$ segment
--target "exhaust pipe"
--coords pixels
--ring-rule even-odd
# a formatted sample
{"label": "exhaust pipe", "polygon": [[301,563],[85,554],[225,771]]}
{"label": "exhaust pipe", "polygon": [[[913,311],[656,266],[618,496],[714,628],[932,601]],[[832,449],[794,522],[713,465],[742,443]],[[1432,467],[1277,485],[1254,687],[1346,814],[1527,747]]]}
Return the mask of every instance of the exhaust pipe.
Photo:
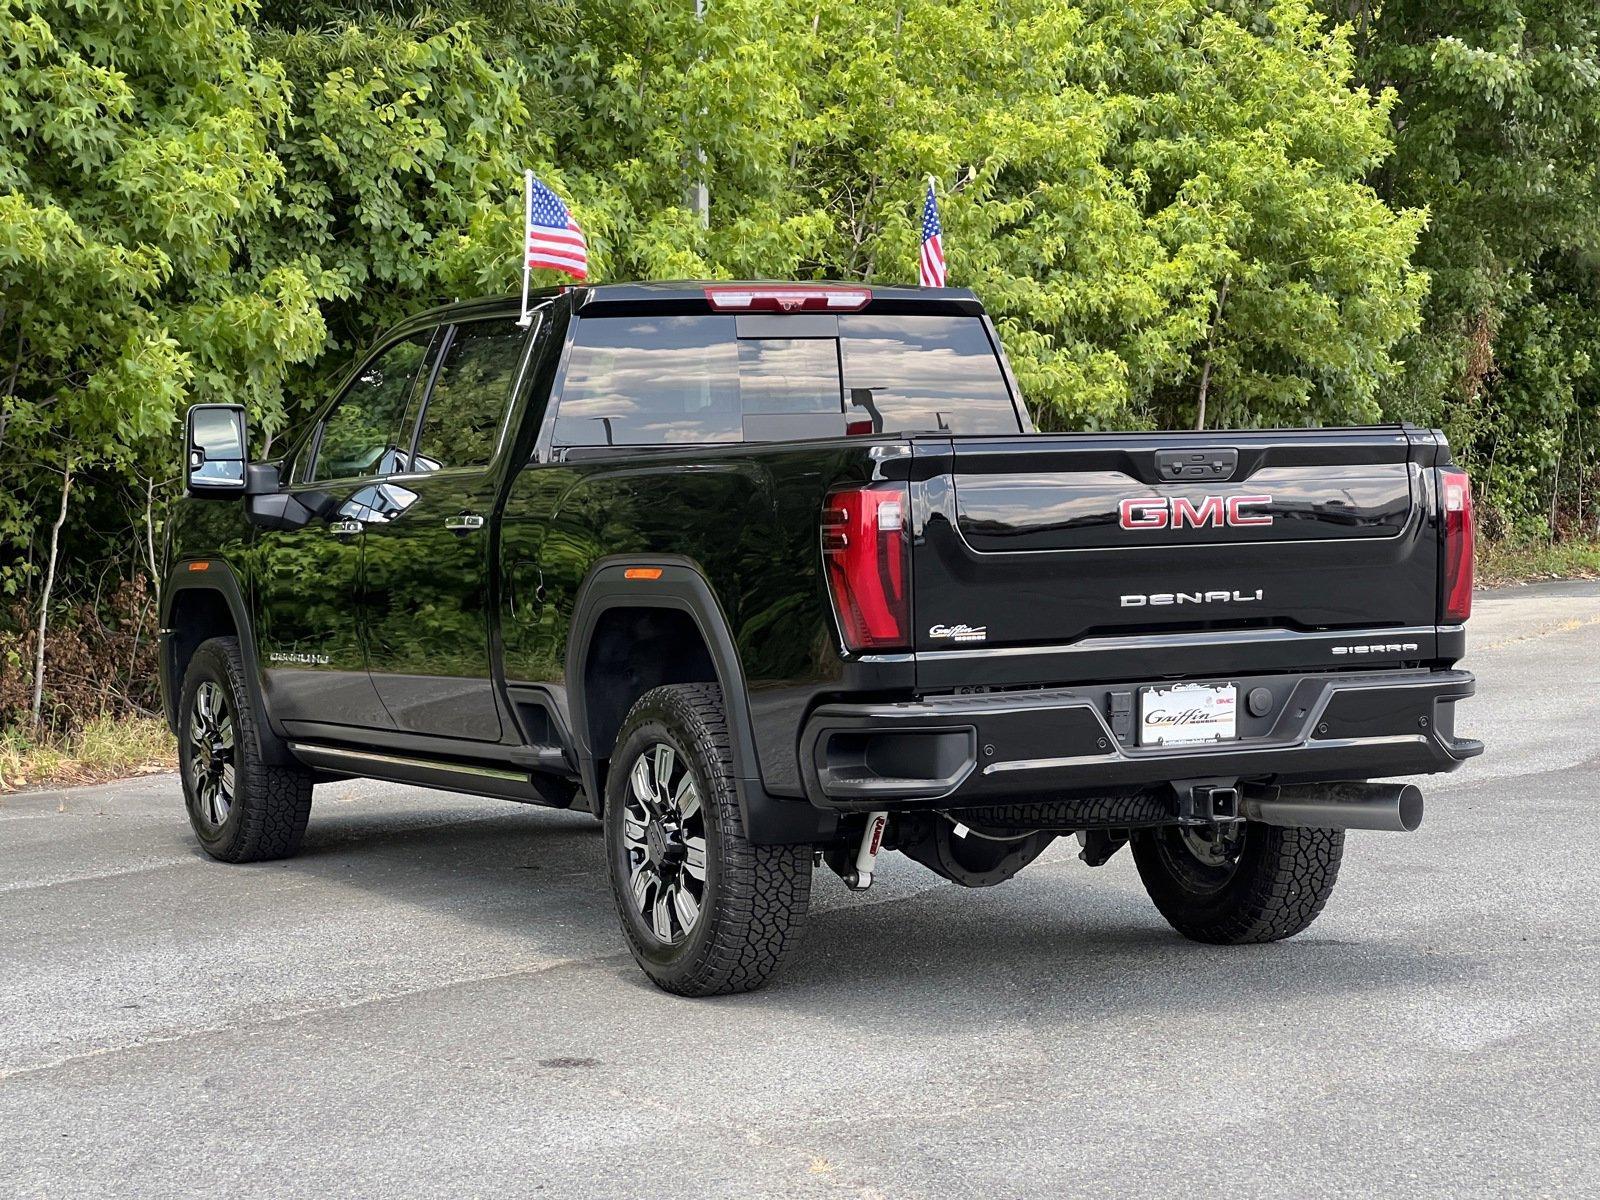
{"label": "exhaust pipe", "polygon": [[1281,827],[1308,827],[1346,830],[1357,829],[1412,832],[1422,823],[1424,804],[1422,792],[1413,784],[1359,783],[1337,783],[1283,787],[1246,795],[1243,806],[1245,816],[1250,820]]}

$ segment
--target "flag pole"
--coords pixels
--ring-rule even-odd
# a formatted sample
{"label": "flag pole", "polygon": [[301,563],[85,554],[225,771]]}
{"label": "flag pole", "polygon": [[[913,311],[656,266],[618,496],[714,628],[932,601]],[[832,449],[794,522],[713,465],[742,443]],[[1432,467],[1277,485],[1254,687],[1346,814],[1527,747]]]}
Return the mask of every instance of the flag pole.
{"label": "flag pole", "polygon": [[522,243],[523,270],[521,307],[518,325],[524,327],[531,325],[531,315],[528,308],[531,269],[528,262],[528,238],[533,216],[533,172],[529,168],[525,172],[525,214],[524,235]]}
{"label": "flag pole", "polygon": [[[703,146],[697,144],[693,151],[697,178],[689,185],[687,198],[690,210],[703,230],[709,227],[709,194],[706,176],[706,156]],[[706,12],[706,0],[695,0],[695,17],[703,29]],[[704,58],[703,51],[699,57]]]}

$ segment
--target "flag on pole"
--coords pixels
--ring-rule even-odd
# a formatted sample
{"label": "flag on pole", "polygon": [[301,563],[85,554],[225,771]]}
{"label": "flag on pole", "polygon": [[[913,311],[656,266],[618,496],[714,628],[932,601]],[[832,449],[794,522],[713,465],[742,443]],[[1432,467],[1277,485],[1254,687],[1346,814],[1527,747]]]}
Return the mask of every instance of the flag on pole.
{"label": "flag on pole", "polygon": [[559,197],[530,171],[525,171],[525,252],[521,325],[531,324],[528,306],[530,271],[536,267],[546,267],[562,271],[579,280],[586,278],[588,262],[586,240],[582,230]]}
{"label": "flag on pole", "polygon": [[526,239],[526,261],[528,267],[548,267],[563,271],[581,280],[586,277],[588,264],[586,240],[582,229],[556,194],[529,172],[527,176],[528,190],[528,209]]}
{"label": "flag on pole", "polygon": [[945,287],[947,280],[947,273],[942,241],[942,227],[936,201],[934,179],[930,175],[922,216],[922,237],[920,259],[920,282],[922,287]]}

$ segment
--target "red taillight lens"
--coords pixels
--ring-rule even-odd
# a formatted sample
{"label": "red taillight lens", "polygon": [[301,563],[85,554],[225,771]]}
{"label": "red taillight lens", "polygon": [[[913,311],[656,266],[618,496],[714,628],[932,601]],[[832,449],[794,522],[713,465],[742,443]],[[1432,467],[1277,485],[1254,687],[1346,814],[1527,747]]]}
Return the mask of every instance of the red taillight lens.
{"label": "red taillight lens", "polygon": [[905,490],[898,486],[846,489],[829,494],[822,512],[821,541],[826,576],[846,646],[853,650],[905,649],[910,646],[908,508]]}
{"label": "red taillight lens", "polygon": [[1454,624],[1466,621],[1471,615],[1475,563],[1473,506],[1469,479],[1466,473],[1449,467],[1439,472],[1444,525],[1443,536],[1443,623]]}

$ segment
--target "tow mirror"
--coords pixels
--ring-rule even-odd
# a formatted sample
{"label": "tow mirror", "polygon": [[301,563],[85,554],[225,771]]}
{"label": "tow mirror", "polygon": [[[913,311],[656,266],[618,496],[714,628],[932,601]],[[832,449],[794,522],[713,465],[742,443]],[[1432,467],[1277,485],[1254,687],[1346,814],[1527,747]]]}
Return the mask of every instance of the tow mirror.
{"label": "tow mirror", "polygon": [[187,495],[203,498],[241,497],[246,494],[248,472],[246,415],[243,406],[228,404],[196,404],[187,412],[185,482]]}

